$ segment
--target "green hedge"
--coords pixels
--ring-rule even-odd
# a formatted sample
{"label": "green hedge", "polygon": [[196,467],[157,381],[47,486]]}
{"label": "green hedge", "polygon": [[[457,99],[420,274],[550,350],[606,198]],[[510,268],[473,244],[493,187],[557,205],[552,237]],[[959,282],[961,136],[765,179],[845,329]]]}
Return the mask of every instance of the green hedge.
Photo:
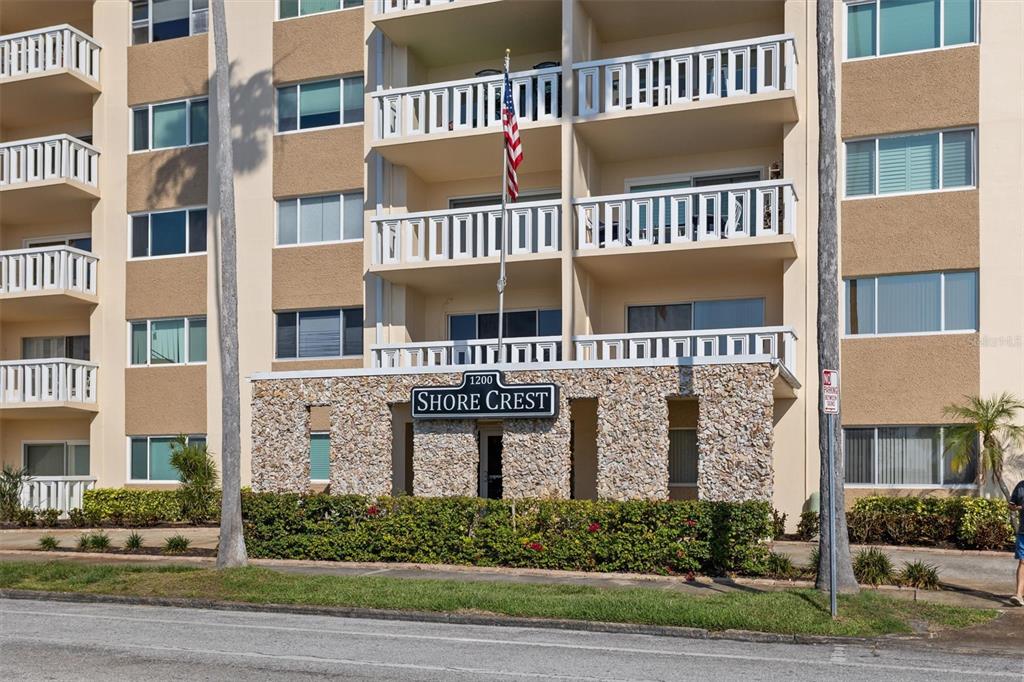
{"label": "green hedge", "polygon": [[874,496],[858,499],[847,515],[850,541],[859,544],[928,545],[953,545],[963,549],[999,550],[1012,547],[1014,532],[1009,520],[1009,510],[1005,500],[972,497],[924,498]]}
{"label": "green hedge", "polygon": [[[82,510],[85,524],[92,525],[108,524],[132,526],[150,526],[159,523],[179,523],[184,522],[181,503],[176,490],[149,490],[118,488],[101,488],[85,491]],[[215,522],[219,517],[219,490],[215,497],[211,517]]]}
{"label": "green hedge", "polygon": [[374,499],[358,496],[245,493],[242,502],[247,549],[251,557],[351,561],[381,561],[527,567],[591,571],[719,574],[725,572],[757,574],[765,572],[772,527],[771,506],[762,502],[730,503],[695,501],[647,502],[504,500],[402,497]]}

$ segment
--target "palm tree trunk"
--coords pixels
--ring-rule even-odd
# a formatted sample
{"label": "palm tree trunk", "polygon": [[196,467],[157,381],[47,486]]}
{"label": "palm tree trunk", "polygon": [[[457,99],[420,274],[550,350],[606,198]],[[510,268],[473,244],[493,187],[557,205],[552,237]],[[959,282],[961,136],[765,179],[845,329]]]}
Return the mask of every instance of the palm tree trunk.
{"label": "palm tree trunk", "polygon": [[[817,59],[819,126],[818,161],[819,207],[817,270],[818,305],[817,324],[818,370],[839,368],[839,295],[837,202],[836,127],[836,106],[833,25],[833,0],[817,0]],[[816,584],[819,589],[826,590],[830,587],[829,527],[826,514],[831,504],[828,481],[829,471],[828,447],[831,441],[835,454],[835,480],[836,584],[841,592],[855,592],[859,589],[853,573],[845,514],[844,471],[840,433],[841,415],[836,415],[834,429],[829,429],[828,417],[819,408],[819,448],[821,461],[820,492],[821,507],[819,541],[819,564]]]}
{"label": "palm tree trunk", "polygon": [[217,172],[219,191],[219,250],[220,288],[218,300],[222,405],[222,502],[217,564],[219,568],[243,566],[248,562],[242,529],[240,489],[240,412],[237,311],[237,264],[233,174],[234,167],[231,130],[230,73],[224,0],[211,0],[215,54],[215,110],[217,122]]}
{"label": "palm tree trunk", "polygon": [[[1007,502],[1010,502],[1011,494],[1003,478],[1003,464],[1001,450],[993,437],[986,437],[986,450],[991,453],[990,462],[992,477],[999,487]],[[990,438],[991,438],[991,444],[994,449],[988,447]]]}

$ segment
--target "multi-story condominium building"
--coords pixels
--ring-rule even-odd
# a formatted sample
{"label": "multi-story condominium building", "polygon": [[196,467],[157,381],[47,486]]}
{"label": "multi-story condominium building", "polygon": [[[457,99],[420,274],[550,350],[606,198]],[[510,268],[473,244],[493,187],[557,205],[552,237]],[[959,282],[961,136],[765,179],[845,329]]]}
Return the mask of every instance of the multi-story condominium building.
{"label": "multi-story condominium building", "polygon": [[[336,492],[628,498],[768,499],[794,519],[817,492],[816,260],[818,133],[815,6],[804,0],[372,0],[227,0],[237,224],[243,483],[260,490],[329,488]],[[206,0],[3,0],[0,11],[0,457],[32,474],[28,503],[74,506],[88,486],[172,487],[171,441],[181,433],[220,452],[216,142],[213,47]],[[1024,203],[1024,4],[991,0],[852,0],[835,4],[839,184],[843,419],[848,500],[867,492],[942,494],[974,492],[972,471],[953,469],[944,446],[944,406],[972,394],[1024,393],[1024,234],[1018,208]],[[503,240],[501,99],[505,48],[525,158]],[[423,406],[412,402],[413,388],[459,386],[465,370],[501,370],[502,376],[474,375],[460,390],[425,392]],[[500,345],[495,284],[504,247],[508,277]]]}

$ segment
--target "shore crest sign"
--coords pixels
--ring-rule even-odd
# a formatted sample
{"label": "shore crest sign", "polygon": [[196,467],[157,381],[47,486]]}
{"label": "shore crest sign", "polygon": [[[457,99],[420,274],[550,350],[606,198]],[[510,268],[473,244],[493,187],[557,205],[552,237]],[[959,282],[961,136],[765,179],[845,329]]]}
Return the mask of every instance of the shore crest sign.
{"label": "shore crest sign", "polygon": [[413,419],[542,418],[553,418],[557,416],[559,403],[559,390],[556,384],[505,384],[503,373],[496,370],[464,372],[461,385],[444,387],[416,387],[412,389],[411,399],[412,415]]}

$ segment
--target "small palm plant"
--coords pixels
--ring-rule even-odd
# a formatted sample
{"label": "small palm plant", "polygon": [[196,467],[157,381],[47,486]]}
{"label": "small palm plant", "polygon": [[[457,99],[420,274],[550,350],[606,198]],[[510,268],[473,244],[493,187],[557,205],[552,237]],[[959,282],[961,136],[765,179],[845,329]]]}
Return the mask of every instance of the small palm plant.
{"label": "small palm plant", "polygon": [[945,415],[961,423],[947,429],[946,451],[952,454],[951,466],[954,471],[961,472],[969,467],[979,441],[981,447],[977,462],[976,482],[980,490],[989,474],[995,481],[1008,501],[1011,494],[1003,478],[1004,462],[1009,449],[1024,446],[1024,426],[1015,423],[1017,411],[1024,411],[1024,402],[1009,393],[1004,393],[987,399],[976,396],[965,396],[965,403],[948,405],[944,410]]}

